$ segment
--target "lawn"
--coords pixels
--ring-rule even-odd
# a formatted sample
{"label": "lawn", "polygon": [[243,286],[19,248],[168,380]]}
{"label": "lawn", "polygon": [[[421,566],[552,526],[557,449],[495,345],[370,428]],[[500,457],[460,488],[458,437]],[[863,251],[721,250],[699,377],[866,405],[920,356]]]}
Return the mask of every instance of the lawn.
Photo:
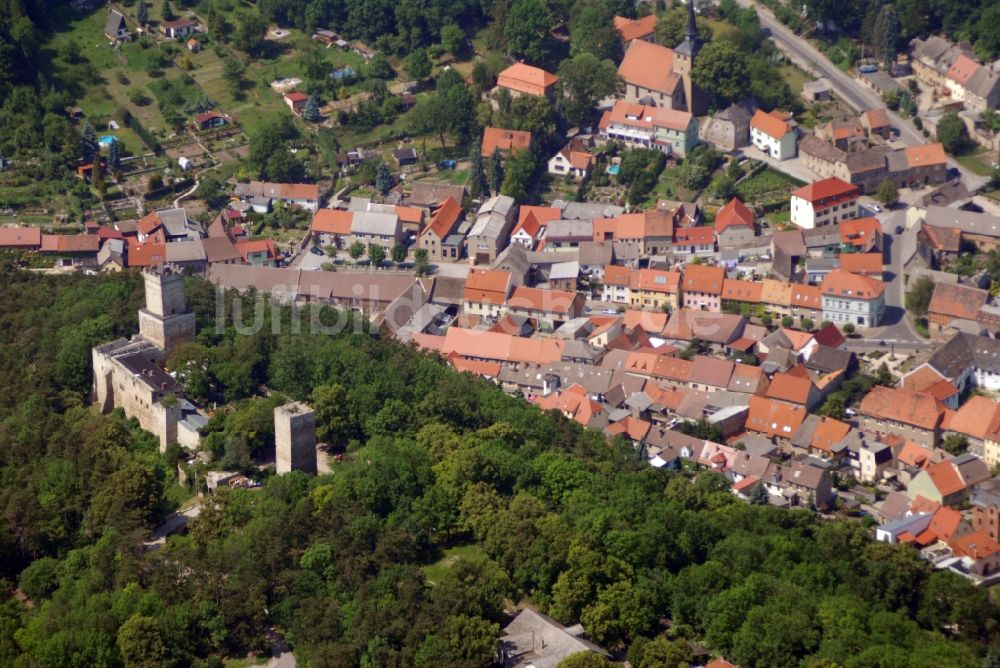
{"label": "lawn", "polygon": [[808,74],[796,66],[791,64],[781,65],[779,71],[782,77],[788,84],[793,94],[800,95],[803,89],[803,84],[813,79]]}
{"label": "lawn", "polygon": [[954,156],[956,160],[961,166],[979,176],[989,176],[993,173],[989,151],[983,147],[977,146],[976,148],[959,155]]}
{"label": "lawn", "polygon": [[756,202],[760,203],[784,197],[792,191],[803,184],[795,179],[769,167],[736,186],[739,197],[746,202]]}
{"label": "lawn", "polygon": [[444,550],[441,559],[433,564],[427,565],[423,567],[423,572],[429,584],[433,585],[440,581],[446,574],[458,559],[464,559],[471,560],[485,558],[485,554],[478,545],[474,544],[470,545],[458,546]]}

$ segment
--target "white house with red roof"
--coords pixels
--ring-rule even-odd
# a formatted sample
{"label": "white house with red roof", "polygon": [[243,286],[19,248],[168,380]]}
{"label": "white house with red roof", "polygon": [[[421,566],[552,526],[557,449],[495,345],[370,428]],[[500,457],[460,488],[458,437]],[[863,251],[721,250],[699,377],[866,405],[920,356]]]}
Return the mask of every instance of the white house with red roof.
{"label": "white house with red roof", "polygon": [[792,223],[803,229],[810,229],[857,218],[859,191],[858,187],[835,177],[832,177],[816,181],[792,192],[790,200],[791,213],[790,218]]}
{"label": "white house with red roof", "polygon": [[884,292],[886,287],[882,281],[866,276],[846,272],[838,269],[830,272],[824,279],[820,287],[823,304],[823,319],[836,324],[850,323],[862,327],[873,327],[879,324],[884,314],[885,308]]}
{"label": "white house with red roof", "polygon": [[784,160],[796,157],[797,151],[797,135],[794,127],[791,122],[791,115],[777,110],[769,112],[757,110],[750,122],[750,131],[751,143],[773,159]]}

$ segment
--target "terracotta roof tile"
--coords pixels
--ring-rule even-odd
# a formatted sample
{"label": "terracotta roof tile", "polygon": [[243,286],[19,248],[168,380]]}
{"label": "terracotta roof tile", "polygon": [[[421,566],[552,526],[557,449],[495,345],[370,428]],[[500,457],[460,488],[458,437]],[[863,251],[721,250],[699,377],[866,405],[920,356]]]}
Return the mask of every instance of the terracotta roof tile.
{"label": "terracotta roof tile", "polygon": [[683,290],[717,295],[721,295],[725,276],[724,268],[715,266],[690,264],[685,267],[683,277]]}
{"label": "terracotta roof tile", "polygon": [[540,68],[521,63],[515,63],[499,73],[496,85],[524,94],[539,96],[543,96],[551,86],[558,82],[559,77]]}
{"label": "terracotta roof tile", "polygon": [[792,131],[791,126],[784,120],[784,116],[779,112],[766,112],[758,109],[752,118],[750,123],[751,127],[756,129],[773,138],[780,139]]}
{"label": "terracotta roof tile", "polygon": [[669,94],[673,92],[682,79],[673,72],[673,50],[666,47],[639,40],[631,42],[618,69],[619,75],[627,82],[648,89]]}

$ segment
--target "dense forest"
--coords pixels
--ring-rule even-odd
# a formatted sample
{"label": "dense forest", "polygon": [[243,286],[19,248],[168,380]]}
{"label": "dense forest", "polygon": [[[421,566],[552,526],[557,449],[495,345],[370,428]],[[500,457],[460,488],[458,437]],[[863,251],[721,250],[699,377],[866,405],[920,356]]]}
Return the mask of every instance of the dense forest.
{"label": "dense forest", "polygon": [[[100,417],[87,404],[90,344],[135,331],[142,281],[134,274],[94,277],[43,277],[2,268],[0,272],[0,482],[0,664],[18,666],[206,666],[267,649],[273,628],[309,666],[479,666],[488,664],[505,616],[516,602],[534,605],[566,624],[581,621],[594,639],[645,668],[682,665],[692,639],[744,666],[940,667],[977,665],[1000,654],[997,609],[985,592],[948,572],[933,572],[910,548],[874,543],[858,522],[826,522],[810,513],[744,504],[731,495],[723,478],[705,472],[692,479],[648,466],[627,446],[505,395],[490,383],[451,370],[435,358],[365,332],[326,335],[265,333],[244,336],[214,327],[214,289],[192,278],[187,292],[199,318],[199,338],[170,359],[199,398],[231,402],[210,421],[206,443],[226,463],[255,473],[252,456],[274,445],[268,433],[275,398],[257,395],[264,384],[281,395],[307,400],[316,408],[321,436],[347,454],[330,475],[268,477],[260,489],[222,491],[212,495],[187,532],[154,551],[141,545],[151,529],[185,493],[174,474],[180,452],[158,453],[153,440],[120,414]],[[425,569],[453,546],[471,547],[431,579]],[[291,318],[287,308],[266,317]]]}

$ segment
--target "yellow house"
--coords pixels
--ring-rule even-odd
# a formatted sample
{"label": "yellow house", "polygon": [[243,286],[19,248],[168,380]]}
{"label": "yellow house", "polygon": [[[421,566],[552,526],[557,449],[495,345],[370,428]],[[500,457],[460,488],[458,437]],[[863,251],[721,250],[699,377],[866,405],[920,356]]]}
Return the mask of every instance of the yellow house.
{"label": "yellow house", "polygon": [[676,271],[670,271],[650,269],[642,269],[630,273],[629,292],[629,303],[633,308],[645,310],[672,311],[676,310],[678,306],[678,288],[680,280],[680,273]]}
{"label": "yellow house", "polygon": [[991,434],[984,439],[983,446],[983,458],[987,465],[992,469],[1000,465],[1000,440],[1000,435],[996,434]]}

